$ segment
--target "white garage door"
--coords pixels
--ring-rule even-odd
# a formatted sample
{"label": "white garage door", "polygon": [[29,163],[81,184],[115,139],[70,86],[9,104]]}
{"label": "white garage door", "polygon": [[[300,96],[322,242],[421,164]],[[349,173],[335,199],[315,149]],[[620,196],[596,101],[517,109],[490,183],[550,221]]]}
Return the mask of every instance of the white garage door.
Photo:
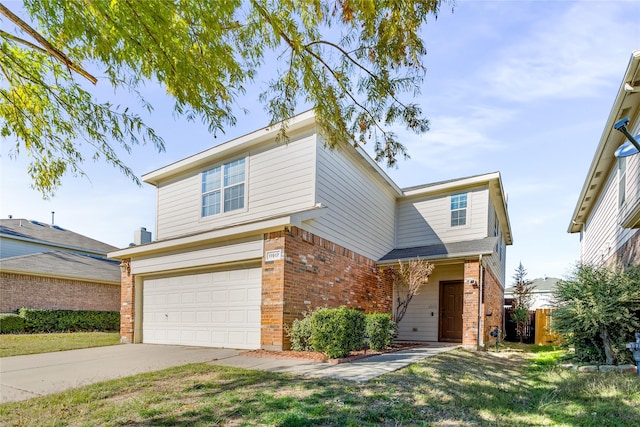
{"label": "white garage door", "polygon": [[260,348],[260,340],[261,268],[252,268],[161,278],[145,279],[143,287],[143,342],[148,343],[250,349]]}

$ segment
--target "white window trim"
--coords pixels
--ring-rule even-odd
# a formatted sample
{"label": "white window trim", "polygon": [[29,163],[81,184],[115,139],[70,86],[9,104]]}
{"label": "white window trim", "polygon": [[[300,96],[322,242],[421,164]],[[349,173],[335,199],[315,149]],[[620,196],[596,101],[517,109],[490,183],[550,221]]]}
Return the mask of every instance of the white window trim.
{"label": "white window trim", "polygon": [[[249,156],[242,156],[226,160],[225,161],[209,166],[201,170],[199,174],[199,183],[200,187],[199,196],[199,217],[201,221],[208,221],[231,215],[234,215],[248,211],[248,194],[249,160]],[[224,187],[224,167],[225,165],[244,158],[245,167],[244,176],[244,194],[243,207],[241,208],[228,211],[224,211],[224,189],[233,186]],[[202,174],[217,167],[221,167],[220,208],[220,213],[204,216],[203,213],[203,197],[204,193],[202,191]],[[234,184],[234,186],[239,184]]]}
{"label": "white window trim", "polygon": [[[467,191],[465,192],[460,192],[454,193],[449,195],[448,200],[448,230],[459,230],[471,227],[471,214],[470,216],[471,208],[471,192]],[[451,201],[454,196],[458,196],[461,195],[466,195],[466,206],[465,210],[466,212],[464,225],[451,225],[452,214],[453,210],[451,208]]]}

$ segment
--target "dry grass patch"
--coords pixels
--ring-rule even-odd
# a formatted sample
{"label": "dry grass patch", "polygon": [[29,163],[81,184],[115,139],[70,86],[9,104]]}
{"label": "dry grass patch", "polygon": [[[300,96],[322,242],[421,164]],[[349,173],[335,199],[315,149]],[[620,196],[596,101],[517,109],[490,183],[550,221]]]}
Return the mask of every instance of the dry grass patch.
{"label": "dry grass patch", "polygon": [[261,425],[272,426],[397,426],[420,425],[451,426],[508,426],[571,425],[598,426],[602,425],[635,426],[640,416],[640,383],[634,375],[613,373],[586,374],[556,369],[550,360],[558,358],[549,351],[536,353],[525,350],[517,352],[502,352],[498,354],[457,350],[439,355],[363,384],[343,381],[316,379],[200,364],[195,364],[93,385],[51,396],[22,402],[0,405],[0,425],[32,425],[43,426],[72,425],[147,426],[180,425],[205,426],[214,425],[237,426]]}

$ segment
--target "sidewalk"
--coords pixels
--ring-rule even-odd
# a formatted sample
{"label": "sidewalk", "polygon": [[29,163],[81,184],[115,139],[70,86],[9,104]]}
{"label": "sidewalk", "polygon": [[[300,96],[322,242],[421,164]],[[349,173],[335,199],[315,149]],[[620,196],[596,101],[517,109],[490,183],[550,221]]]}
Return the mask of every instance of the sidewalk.
{"label": "sidewalk", "polygon": [[460,347],[456,344],[432,342],[425,346],[390,353],[373,356],[341,364],[322,363],[300,360],[259,358],[246,356],[241,356],[210,362],[212,364],[273,372],[286,373],[318,378],[322,377],[359,382],[365,382],[384,374],[398,370],[418,361]]}
{"label": "sidewalk", "polygon": [[239,350],[144,344],[130,344],[30,355],[0,358],[0,403],[24,400],[90,384],[191,363],[208,363],[215,365],[293,374],[312,377],[322,377],[361,382],[365,382],[380,375],[400,369],[412,363],[458,347],[450,344],[433,342],[425,346],[374,356],[338,365],[304,360],[278,359],[239,356]]}

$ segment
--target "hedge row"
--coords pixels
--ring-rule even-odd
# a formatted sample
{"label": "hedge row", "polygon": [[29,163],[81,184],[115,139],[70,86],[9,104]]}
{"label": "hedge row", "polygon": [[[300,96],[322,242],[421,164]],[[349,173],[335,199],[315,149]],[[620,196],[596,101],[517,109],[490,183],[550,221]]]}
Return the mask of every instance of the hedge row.
{"label": "hedge row", "polygon": [[347,357],[351,351],[363,349],[367,345],[374,350],[383,350],[391,344],[395,330],[395,325],[389,314],[381,313],[366,314],[343,306],[335,309],[321,308],[307,314],[301,319],[295,320],[288,332],[291,339],[292,349],[298,351],[316,351],[325,353],[329,358]]}
{"label": "hedge row", "polygon": [[11,333],[73,332],[86,331],[115,331],[119,329],[120,325],[120,313],[116,311],[85,311],[63,310],[43,310],[29,309],[21,308],[17,314],[4,314],[0,315],[0,333],[4,334]]}

